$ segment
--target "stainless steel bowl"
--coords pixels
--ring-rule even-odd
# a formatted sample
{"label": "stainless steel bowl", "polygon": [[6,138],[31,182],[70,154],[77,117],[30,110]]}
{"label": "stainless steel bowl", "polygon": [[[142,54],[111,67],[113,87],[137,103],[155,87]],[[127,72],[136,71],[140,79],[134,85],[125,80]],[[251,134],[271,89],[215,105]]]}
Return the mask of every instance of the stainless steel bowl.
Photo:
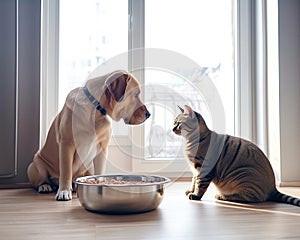
{"label": "stainless steel bowl", "polygon": [[[115,174],[111,175],[96,175],[77,178],[75,182],[77,190],[77,195],[83,207],[88,210],[97,212],[113,214],[120,214],[137,213],[149,211],[156,209],[162,201],[164,194],[164,185],[170,181],[168,178],[160,176],[150,175],[128,175]],[[131,182],[136,182],[133,184],[102,184],[86,183],[87,180],[111,181],[111,180]]]}

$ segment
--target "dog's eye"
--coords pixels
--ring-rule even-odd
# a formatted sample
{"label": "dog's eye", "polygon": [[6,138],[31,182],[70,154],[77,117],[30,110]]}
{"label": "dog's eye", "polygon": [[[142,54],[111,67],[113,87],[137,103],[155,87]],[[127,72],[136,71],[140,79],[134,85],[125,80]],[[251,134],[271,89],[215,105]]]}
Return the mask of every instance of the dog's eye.
{"label": "dog's eye", "polygon": [[141,93],[137,92],[134,94],[134,97],[138,98],[140,94]]}

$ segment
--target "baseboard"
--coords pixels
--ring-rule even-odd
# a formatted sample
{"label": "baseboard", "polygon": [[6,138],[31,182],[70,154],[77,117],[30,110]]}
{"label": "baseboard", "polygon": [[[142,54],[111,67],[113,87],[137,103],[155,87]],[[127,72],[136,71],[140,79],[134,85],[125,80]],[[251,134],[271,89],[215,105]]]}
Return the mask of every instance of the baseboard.
{"label": "baseboard", "polygon": [[0,184],[0,189],[19,189],[28,188],[32,188],[32,185],[29,183],[20,183],[16,184]]}
{"label": "baseboard", "polygon": [[295,182],[297,181],[293,182],[295,181],[291,182],[279,182],[276,184],[280,187],[300,187],[300,182]]}

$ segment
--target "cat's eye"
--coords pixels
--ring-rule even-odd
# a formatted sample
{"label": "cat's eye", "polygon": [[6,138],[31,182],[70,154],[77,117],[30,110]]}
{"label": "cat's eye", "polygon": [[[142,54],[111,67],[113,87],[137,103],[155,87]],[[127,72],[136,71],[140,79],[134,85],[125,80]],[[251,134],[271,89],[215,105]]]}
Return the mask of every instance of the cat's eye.
{"label": "cat's eye", "polygon": [[174,125],[181,123],[180,122],[179,123],[177,119],[174,120]]}

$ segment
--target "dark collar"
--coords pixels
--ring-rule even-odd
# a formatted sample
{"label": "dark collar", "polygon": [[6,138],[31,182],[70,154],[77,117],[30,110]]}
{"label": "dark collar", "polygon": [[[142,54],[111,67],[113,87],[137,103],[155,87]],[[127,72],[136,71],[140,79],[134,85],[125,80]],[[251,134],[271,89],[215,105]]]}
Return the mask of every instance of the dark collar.
{"label": "dark collar", "polygon": [[106,111],[105,109],[101,107],[100,102],[95,99],[94,96],[93,97],[86,86],[84,86],[83,89],[84,92],[90,101],[95,107],[98,111],[100,111],[102,115],[106,115]]}

